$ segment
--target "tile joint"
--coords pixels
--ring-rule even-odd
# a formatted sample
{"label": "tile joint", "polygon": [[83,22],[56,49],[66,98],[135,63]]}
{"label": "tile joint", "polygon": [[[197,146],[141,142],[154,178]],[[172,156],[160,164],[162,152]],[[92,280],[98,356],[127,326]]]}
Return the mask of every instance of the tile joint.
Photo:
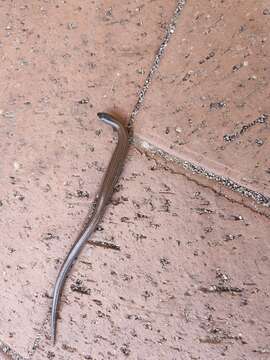
{"label": "tile joint", "polygon": [[161,59],[164,55],[165,49],[175,31],[178,20],[186,4],[187,0],[178,0],[175,10],[166,31],[165,35],[157,52],[149,72],[139,93],[138,99],[129,118],[128,125],[130,136],[130,141],[134,146],[143,151],[148,152],[161,157],[167,161],[170,161],[195,174],[203,176],[220,184],[229,189],[255,201],[256,203],[265,207],[270,208],[270,197],[249,188],[229,178],[215,173],[201,166],[199,166],[191,162],[171,154],[153,144],[146,141],[137,136],[133,136],[133,126],[135,119],[143,104],[146,94],[159,67]]}
{"label": "tile joint", "polygon": [[134,136],[132,142],[133,145],[142,151],[147,152],[153,155],[157,155],[165,160],[173,163],[183,168],[188,171],[198,175],[203,176],[222,185],[231,190],[238,193],[247,198],[251,199],[256,202],[256,203],[265,207],[270,208],[270,197],[247,187],[229,178],[215,173],[201,166],[195,164],[189,161],[183,159],[177,156],[173,155],[153,144],[137,136]]}
{"label": "tile joint", "polygon": [[[0,341],[0,351],[1,351],[6,355],[10,357],[10,359],[15,360],[30,360],[23,357],[16,352],[8,345],[1,340]],[[0,355],[1,357],[1,352]]]}
{"label": "tile joint", "polygon": [[129,118],[128,126],[131,133],[133,125],[136,116],[140,110],[149,87],[151,85],[153,78],[159,67],[161,59],[164,55],[165,49],[169,42],[176,29],[177,21],[183,10],[186,4],[187,0],[177,0],[177,4],[172,17],[168,26],[166,29],[165,35],[156,53],[154,60],[147,76],[138,96],[138,99]]}

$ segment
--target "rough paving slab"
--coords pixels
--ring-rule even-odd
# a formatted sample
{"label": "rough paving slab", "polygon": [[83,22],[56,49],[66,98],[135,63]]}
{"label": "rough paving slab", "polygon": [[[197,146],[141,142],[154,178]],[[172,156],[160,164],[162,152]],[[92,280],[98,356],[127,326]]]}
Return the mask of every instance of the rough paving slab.
{"label": "rough paving slab", "polygon": [[[45,333],[33,358],[37,360],[46,359],[134,359],[169,360],[212,359],[267,359],[269,355],[270,326],[269,287],[270,253],[269,237],[270,225],[269,220],[245,207],[232,203],[208,189],[204,188],[176,173],[170,173],[157,165],[155,161],[147,158],[133,149],[130,153],[125,169],[112,203],[108,208],[100,229],[93,237],[93,241],[106,241],[119,247],[119,250],[88,245],[74,267],[63,294],[56,347],[51,347],[48,322],[44,328]],[[39,258],[40,265],[36,267],[36,276],[40,279],[41,273],[45,278],[44,283],[49,284],[36,292],[38,298],[43,300],[35,309],[46,313],[51,301],[47,296],[64,255],[78,232],[92,196],[88,199],[69,200],[63,196],[59,208],[48,221],[52,235],[37,239],[36,246],[41,249],[34,255]],[[89,190],[88,174],[83,171],[80,175],[84,182],[83,190]],[[8,256],[6,261],[10,264],[13,257],[18,256],[18,251]],[[73,209],[69,208],[68,203],[73,203]],[[31,277],[31,287],[35,287]],[[77,189],[70,184],[69,188]]]}
{"label": "rough paving slab", "polygon": [[47,114],[56,116],[68,110],[74,101],[83,101],[96,112],[107,107],[126,116],[130,113],[138,92],[163,37],[166,26],[169,22],[176,5],[176,0],[168,0],[165,6],[163,1],[128,1],[121,4],[118,0],[92,1],[80,0],[76,1],[32,2],[27,4],[23,1],[1,2],[0,52],[2,64],[1,79],[1,99],[3,115],[10,119],[13,115],[26,114],[30,111],[43,120]]}
{"label": "rough paving slab", "polygon": [[[180,359],[263,359],[269,357],[269,284],[270,252],[268,240],[270,227],[268,219],[244,207],[231,202],[177,173],[171,173],[156,162],[131,149],[124,173],[104,220],[93,240],[108,241],[115,245],[114,249],[88,245],[73,270],[63,295],[56,348],[50,345],[47,319],[52,288],[62,260],[81,228],[115,142],[110,129],[97,122],[94,113],[107,108],[127,115],[136,99],[136,92],[144,78],[144,67],[148,68],[162,35],[164,25],[169,19],[176,3],[152,2],[143,3],[95,2],[59,2],[45,2],[27,5],[23,2],[1,4],[2,25],[1,30],[1,116],[0,219],[2,252],[0,266],[1,274],[0,339],[25,358],[40,359]],[[32,351],[33,345],[38,346],[36,352]]]}
{"label": "rough paving slab", "polygon": [[[59,267],[57,259],[63,255],[63,248],[58,246],[74,239],[79,228],[71,220],[75,211],[84,216],[111,151],[111,131],[96,121],[96,112],[110,110],[128,115],[136,101],[137,92],[144,80],[144,73],[151,65],[155,51],[164,35],[164,28],[172,16],[176,2],[171,0],[164,5],[164,1],[131,1],[120,3],[116,1],[79,1],[30,2],[20,1],[12,2],[8,1],[0,3],[0,45],[1,67],[0,115],[1,177],[0,203],[1,221],[1,285],[2,291],[0,311],[0,339],[26,358],[48,310],[48,301],[44,291],[51,292],[52,282]],[[48,248],[53,245],[53,256],[49,255]]]}
{"label": "rough paving slab", "polygon": [[176,30],[167,48],[157,73],[145,98],[144,106],[138,115],[135,124],[135,134],[184,160],[188,160],[220,175],[227,176],[239,183],[269,196],[270,174],[269,152],[270,118],[260,116],[270,113],[269,97],[270,93],[269,81],[270,71],[269,65],[270,47],[269,33],[270,29],[270,10],[269,1],[243,0],[213,1],[205,0],[200,1],[189,0],[177,24]]}

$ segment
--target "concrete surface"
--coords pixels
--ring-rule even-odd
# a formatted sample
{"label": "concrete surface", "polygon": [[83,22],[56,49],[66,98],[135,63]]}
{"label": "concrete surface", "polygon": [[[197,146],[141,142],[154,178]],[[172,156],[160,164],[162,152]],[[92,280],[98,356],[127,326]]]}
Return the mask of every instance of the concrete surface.
{"label": "concrete surface", "polygon": [[[183,172],[177,162],[167,162],[165,157],[150,154],[141,147],[131,147],[124,171],[104,218],[92,240],[103,241],[116,245],[114,249],[102,247],[89,243],[78,260],[67,282],[62,299],[56,347],[51,345],[48,319],[53,285],[62,261],[85,221],[116,140],[110,129],[97,121],[97,111],[111,111],[133,121],[136,137],[172,155],[204,166],[215,173],[229,177],[267,196],[269,180],[267,174],[268,121],[258,121],[241,132],[241,126],[252,123],[260,114],[267,112],[267,69],[266,55],[269,48],[267,40],[268,13],[266,2],[244,1],[231,2],[189,1],[183,9],[184,1],[167,1],[73,1],[1,2],[0,51],[2,63],[0,108],[1,112],[0,213],[1,242],[0,359],[77,359],[224,359],[268,359],[270,353],[269,272],[270,268],[269,217],[259,212],[257,208],[235,199],[232,190],[222,195],[213,180]],[[250,62],[230,73],[231,65],[239,64],[246,51],[250,51]],[[223,135],[241,133],[224,144],[224,148],[217,150]],[[179,136],[191,130],[187,145],[179,145]],[[230,34],[241,26],[245,29],[231,39],[224,29]],[[251,92],[249,105],[236,106]],[[196,81],[192,72],[185,82],[181,76],[190,70],[196,72]],[[255,77],[246,80],[250,63]],[[206,58],[213,45],[217,55]],[[221,56],[228,41],[231,49]],[[235,93],[239,83],[244,85],[240,92]],[[194,114],[192,126],[186,121]],[[182,108],[174,113],[180,101]]]}
{"label": "concrete surface", "polygon": [[218,175],[225,176],[253,190],[269,196],[270,174],[269,152],[270,148],[269,139],[270,131],[268,115],[270,111],[269,102],[270,93],[268,60],[270,55],[269,33],[270,29],[269,1],[240,0],[214,1],[205,0],[199,1],[191,0],[185,8],[174,34],[166,50],[166,55],[157,72],[135,124],[135,134],[184,160],[190,161],[197,166],[202,166]]}

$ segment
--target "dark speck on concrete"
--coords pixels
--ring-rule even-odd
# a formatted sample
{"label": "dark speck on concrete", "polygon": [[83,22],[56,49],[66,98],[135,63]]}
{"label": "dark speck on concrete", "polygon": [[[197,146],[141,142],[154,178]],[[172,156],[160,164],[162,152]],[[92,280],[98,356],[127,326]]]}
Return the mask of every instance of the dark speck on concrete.
{"label": "dark speck on concrete", "polygon": [[226,105],[224,101],[220,101],[218,102],[214,102],[210,103],[210,110],[217,110],[222,108],[226,106],[224,105]]}

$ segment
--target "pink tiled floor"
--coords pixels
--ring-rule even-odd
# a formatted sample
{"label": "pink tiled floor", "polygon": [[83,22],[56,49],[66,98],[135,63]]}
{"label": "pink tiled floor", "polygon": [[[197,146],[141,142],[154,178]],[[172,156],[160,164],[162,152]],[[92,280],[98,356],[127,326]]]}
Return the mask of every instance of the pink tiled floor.
{"label": "pink tiled floor", "polygon": [[[108,210],[102,225],[103,230],[95,234],[94,239],[111,241],[121,247],[119,251],[86,247],[67,284],[63,300],[57,346],[52,348],[49,340],[42,340],[40,346],[33,359],[41,359],[51,352],[57,354],[59,359],[75,358],[82,359],[89,355],[94,359],[122,359],[126,350],[131,359],[206,359],[241,358],[243,353],[250,359],[260,347],[265,348],[269,341],[269,284],[267,280],[270,263],[268,255],[270,248],[267,236],[270,230],[270,224],[261,216],[244,207],[232,204],[209,189],[200,188],[197,184],[178,174],[168,174],[166,170],[157,168],[154,160],[148,160],[132,149],[120,184],[121,190],[114,195],[114,201]],[[71,285],[80,282],[92,291],[90,295],[81,295],[71,290]],[[239,292],[217,293],[210,287],[217,285],[239,288]],[[50,263],[54,263],[55,253],[51,244],[47,254]],[[80,226],[82,215],[73,215],[73,224]],[[58,241],[58,254],[66,250],[64,241]],[[56,269],[52,269],[50,277],[56,276]],[[49,327],[45,325],[45,334],[49,334]],[[55,222],[61,221],[57,215]],[[47,308],[51,302],[47,299]],[[72,244],[72,236],[68,242]],[[78,203],[75,208],[81,208]],[[70,234],[74,233],[71,227]]]}
{"label": "pink tiled floor", "polygon": [[[0,359],[34,360],[49,359],[170,359],[266,359],[270,352],[269,276],[270,264],[269,219],[248,207],[235,202],[229,193],[226,198],[218,193],[210,180],[201,181],[200,176],[190,178],[158,156],[152,158],[146,153],[131,146],[122,177],[100,227],[92,239],[111,242],[119,246],[120,251],[87,245],[68,279],[62,299],[56,347],[51,345],[48,319],[53,285],[63,258],[78,234],[87,215],[116,140],[110,129],[97,120],[97,111],[113,111],[128,120],[176,7],[177,1],[71,1],[55,2],[2,2],[0,6],[0,52],[2,60],[0,110],[1,123],[0,202],[1,251],[0,346],[8,354],[0,353]],[[235,141],[223,144],[223,133],[232,133],[267,110],[268,65],[264,57],[269,49],[267,41],[267,2],[237,1],[237,7],[233,8],[234,2],[190,1],[177,19],[176,31],[171,26],[171,38],[135,119],[135,135],[178,157],[192,161],[268,195],[268,122],[254,125]],[[231,74],[230,68],[241,60],[247,50],[251,53],[247,64]],[[88,295],[72,291],[71,284],[81,284],[90,290]],[[217,54],[198,64],[213,47]],[[242,35],[233,36],[235,28],[245,28]],[[190,69],[191,73],[184,85],[182,79]],[[221,100],[225,99],[226,106],[212,105]],[[254,90],[254,96],[249,96],[242,107],[238,106]],[[254,139],[263,139],[263,144],[254,143]],[[222,55],[229,42],[230,50]],[[225,147],[217,151],[220,141]],[[258,77],[247,80],[251,73]],[[183,146],[178,142],[183,138],[186,142]],[[225,67],[227,76],[221,76]]]}
{"label": "pink tiled floor", "polygon": [[[270,94],[269,80],[270,72],[268,64],[270,53],[270,45],[268,37],[270,29],[269,16],[266,11],[269,1],[239,0],[219,1],[191,0],[186,7],[180,21],[175,34],[167,48],[166,55],[159,68],[158,73],[150,89],[143,108],[136,122],[135,133],[152,143],[156,144],[181,158],[192,162],[216,173],[228,177],[246,186],[269,196],[270,174],[269,154],[270,150],[269,138],[270,134],[269,119],[251,125],[259,116],[270,112],[269,101]],[[227,141],[229,134],[231,141]]]}

